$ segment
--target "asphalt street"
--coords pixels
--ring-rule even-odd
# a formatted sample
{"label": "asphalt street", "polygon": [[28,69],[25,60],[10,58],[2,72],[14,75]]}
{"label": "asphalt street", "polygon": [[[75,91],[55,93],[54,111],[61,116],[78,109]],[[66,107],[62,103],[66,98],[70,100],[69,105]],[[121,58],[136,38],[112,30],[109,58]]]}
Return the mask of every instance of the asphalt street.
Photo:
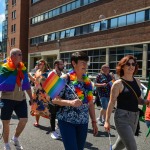
{"label": "asphalt street", "polygon": [[[35,122],[35,118],[33,117],[29,114],[29,119],[25,129],[24,130],[24,131],[20,137],[20,142],[24,148],[24,150],[64,150],[62,141],[60,140],[53,140],[50,136],[51,129],[50,128],[50,124],[48,119],[41,118],[40,121],[40,126],[38,127],[34,127],[33,124]],[[104,131],[104,127],[102,126],[98,126],[99,130],[98,135],[95,137],[93,137],[92,132],[91,123],[89,122],[88,134],[85,146],[85,150],[109,150],[110,146],[109,145],[109,141],[108,134]],[[150,148],[150,135],[147,139],[145,143],[144,141],[147,130],[147,128],[145,124],[141,122],[140,124],[141,126],[140,132],[141,130],[140,136],[136,137],[137,144],[138,146],[138,150],[149,150]],[[13,113],[12,118],[10,125],[11,130],[10,131],[10,138],[12,137],[16,127],[18,120],[15,114],[14,115]],[[113,115],[112,113],[111,122],[112,126],[111,131],[111,138],[112,144],[114,143],[117,138],[117,134],[115,128],[114,130],[113,121]],[[1,138],[0,143],[0,150],[4,149],[3,148],[3,141]],[[96,113],[97,117],[99,113],[99,108],[95,107]],[[15,148],[11,143],[12,150],[15,150]],[[30,111],[30,106],[29,108],[29,113]]]}

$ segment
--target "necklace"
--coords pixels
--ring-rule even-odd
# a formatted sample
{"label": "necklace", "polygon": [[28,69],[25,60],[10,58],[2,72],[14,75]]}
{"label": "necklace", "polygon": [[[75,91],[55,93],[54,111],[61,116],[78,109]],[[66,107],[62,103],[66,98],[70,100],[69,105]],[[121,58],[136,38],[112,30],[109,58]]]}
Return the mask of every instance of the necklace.
{"label": "necklace", "polygon": [[70,76],[70,81],[72,81],[73,86],[74,84],[75,91],[79,99],[82,100],[83,103],[87,103],[92,100],[93,100],[93,96],[92,87],[91,81],[87,76],[86,74],[83,74],[82,77],[84,84],[85,91],[82,90],[78,80],[77,81],[77,76],[75,71],[73,70],[72,70],[69,72]]}

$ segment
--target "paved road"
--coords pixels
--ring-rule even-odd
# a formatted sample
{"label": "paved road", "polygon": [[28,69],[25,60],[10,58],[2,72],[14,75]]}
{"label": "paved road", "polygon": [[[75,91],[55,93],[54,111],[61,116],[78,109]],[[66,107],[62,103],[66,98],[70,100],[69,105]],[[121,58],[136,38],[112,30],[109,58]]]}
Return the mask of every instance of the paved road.
{"label": "paved road", "polygon": [[[20,138],[20,142],[21,142],[24,148],[24,150],[64,150],[63,145],[61,140],[55,140],[51,139],[50,134],[50,124],[48,119],[45,119],[41,118],[40,121],[41,126],[38,128],[34,127],[33,124],[35,120],[33,119],[35,118],[29,115],[29,120],[25,129]],[[88,134],[87,139],[85,146],[85,150],[109,150],[109,139],[107,134],[102,126],[99,126],[99,132],[97,136],[98,137],[93,137],[91,128],[91,124],[89,124]],[[138,146],[138,150],[149,150],[150,148],[150,135],[148,138],[146,143],[144,143],[145,133],[146,135],[147,130],[146,125],[143,123],[141,123],[141,133],[139,137],[136,137],[137,144]],[[12,118],[10,125],[11,130],[10,133],[10,137],[12,137],[14,131],[17,123],[18,121],[15,115],[13,115]],[[117,137],[116,129],[115,131],[112,127],[111,132],[111,137],[112,143],[114,143]],[[4,149],[3,148],[3,144],[1,139],[0,141],[0,150]],[[99,110],[100,109],[96,107],[96,113],[98,117]],[[12,150],[15,150],[14,146],[12,144]],[[112,123],[113,125],[113,120]]]}

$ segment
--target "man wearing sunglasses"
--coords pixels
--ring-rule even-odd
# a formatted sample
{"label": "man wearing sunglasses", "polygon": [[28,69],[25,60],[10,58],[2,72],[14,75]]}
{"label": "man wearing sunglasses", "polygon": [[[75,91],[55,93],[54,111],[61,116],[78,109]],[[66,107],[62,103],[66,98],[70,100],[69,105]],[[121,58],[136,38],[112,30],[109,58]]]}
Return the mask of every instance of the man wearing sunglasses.
{"label": "man wearing sunglasses", "polygon": [[19,137],[26,125],[28,116],[27,115],[27,106],[26,99],[24,91],[26,90],[30,98],[32,104],[32,97],[30,85],[28,78],[27,70],[22,61],[22,53],[20,49],[16,48],[15,48],[10,51],[10,56],[11,57],[7,58],[7,62],[1,66],[0,71],[0,91],[2,91],[1,97],[1,101],[5,104],[4,105],[1,110],[1,117],[3,124],[4,128],[3,135],[3,139],[5,144],[4,146],[4,150],[9,150],[11,149],[9,143],[9,130],[10,132],[9,126],[12,113],[15,112],[19,120],[19,122],[16,128],[16,131],[11,141],[13,143],[17,150],[22,150],[23,148],[19,142],[18,139]]}

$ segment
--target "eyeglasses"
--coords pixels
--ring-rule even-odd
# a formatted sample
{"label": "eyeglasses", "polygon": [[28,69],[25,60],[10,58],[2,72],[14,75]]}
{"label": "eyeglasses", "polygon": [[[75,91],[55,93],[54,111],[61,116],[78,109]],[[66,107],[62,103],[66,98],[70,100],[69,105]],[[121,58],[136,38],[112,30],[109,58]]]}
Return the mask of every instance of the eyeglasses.
{"label": "eyeglasses", "polygon": [[136,63],[128,63],[130,62],[126,63],[127,66],[132,66],[130,65],[135,66],[136,66]]}

